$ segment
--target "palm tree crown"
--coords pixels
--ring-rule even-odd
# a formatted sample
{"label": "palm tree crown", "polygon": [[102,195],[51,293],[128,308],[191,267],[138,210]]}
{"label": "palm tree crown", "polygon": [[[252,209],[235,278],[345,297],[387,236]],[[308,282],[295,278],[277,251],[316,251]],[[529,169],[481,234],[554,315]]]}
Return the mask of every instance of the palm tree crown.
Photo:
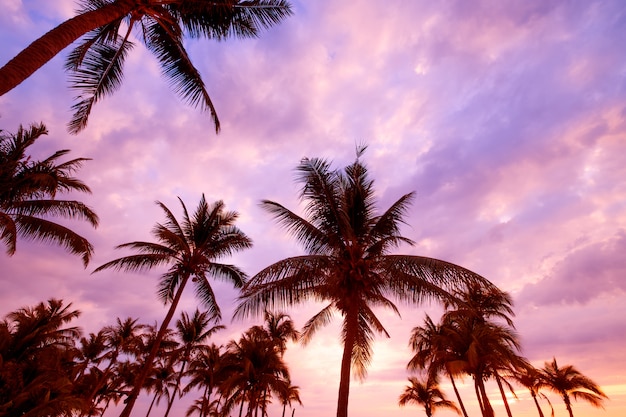
{"label": "palm tree crown", "polygon": [[552,362],[546,362],[544,367],[541,371],[542,375],[540,385],[545,387],[561,395],[570,416],[573,417],[570,396],[573,396],[575,400],[581,399],[591,404],[592,406],[601,408],[603,400],[607,398],[607,396],[594,381],[584,375],[572,365],[567,365],[560,367],[557,362],[555,357]]}
{"label": "palm tree crown", "polygon": [[80,9],[75,17],[61,24],[35,41],[0,69],[0,95],[4,94],[22,82],[67,46],[84,36],[82,41],[69,56],[66,67],[71,72],[70,81],[75,89],[79,89],[78,102],[72,107],[75,112],[69,128],[72,133],[77,133],[86,126],[88,116],[95,102],[118,89],[122,81],[124,60],[133,46],[130,34],[140,33],[141,40],[156,57],[161,67],[163,75],[168,78],[175,92],[192,105],[209,111],[219,132],[219,122],[216,112],[199,72],[193,64],[183,44],[184,37],[198,38],[203,37],[220,40],[230,37],[256,37],[261,30],[277,24],[291,13],[291,5],[285,0],[213,0],[80,0]]}
{"label": "palm tree crown", "polygon": [[318,329],[329,322],[336,311],[343,317],[341,340],[344,345],[338,403],[338,416],[346,416],[351,367],[357,377],[364,378],[371,358],[371,346],[375,332],[389,336],[372,309],[374,307],[387,307],[398,313],[398,309],[388,296],[404,302],[418,303],[426,299],[448,299],[452,297],[447,291],[462,283],[476,282],[487,286],[492,285],[479,275],[459,266],[437,259],[415,256],[391,255],[390,252],[402,243],[413,244],[411,240],[399,234],[399,227],[414,195],[410,193],[403,196],[382,214],[377,215],[374,182],[370,178],[366,167],[359,159],[365,148],[358,149],[356,161],[342,170],[332,170],[327,160],[304,158],[298,168],[299,180],[303,185],[300,197],[306,202],[305,217],[300,216],[276,202],[264,200],[261,205],[289,232],[304,246],[307,254],[288,258],[268,266],[253,277],[244,287],[236,315],[242,316],[261,313],[267,306],[280,309],[312,299],[328,303],[325,307],[305,324],[301,339],[307,342]]}
{"label": "palm tree crown", "polygon": [[54,198],[60,193],[75,191],[91,193],[89,187],[72,175],[88,158],[79,158],[60,163],[57,161],[70,151],[61,149],[43,160],[35,160],[26,154],[26,150],[40,137],[49,133],[43,124],[35,124],[26,129],[20,126],[16,134],[4,134],[0,130],[0,239],[7,245],[7,253],[11,255],[15,254],[17,235],[46,242],[50,241],[60,245],[72,253],[82,256],[83,264],[87,265],[93,253],[93,246],[83,237],[66,227],[47,219],[46,216],[60,217],[69,219],[76,218],[85,220],[95,227],[98,225],[98,216],[82,202],[71,200],[62,200]]}
{"label": "palm tree crown", "polygon": [[406,386],[404,391],[399,398],[399,405],[404,406],[408,404],[413,403],[424,406],[427,417],[431,417],[437,409],[441,409],[446,408],[454,411],[458,414],[460,414],[459,410],[454,403],[446,399],[444,393],[439,389],[438,378],[434,375],[429,375],[425,382],[415,377],[408,377],[410,385]]}

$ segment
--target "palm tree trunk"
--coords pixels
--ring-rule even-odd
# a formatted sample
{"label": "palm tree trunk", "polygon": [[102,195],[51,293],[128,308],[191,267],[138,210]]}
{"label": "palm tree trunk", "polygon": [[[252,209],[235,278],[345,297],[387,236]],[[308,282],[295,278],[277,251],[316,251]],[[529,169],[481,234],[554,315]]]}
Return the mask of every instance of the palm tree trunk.
{"label": "palm tree trunk", "polygon": [[479,408],[483,417],[485,416],[485,411],[478,383],[475,377],[474,380],[474,384],[475,392],[479,406]]}
{"label": "palm tree trunk", "polygon": [[96,10],[87,12],[74,17],[62,23],[33,42],[7,63],[0,70],[0,96],[13,89],[73,42],[90,31],[121,18],[131,12],[136,6],[137,0],[116,0],[115,2],[100,7]]}
{"label": "palm tree trunk", "polygon": [[478,377],[477,380],[479,384],[479,388],[483,405],[484,417],[493,417],[495,416],[494,411],[491,405],[488,397],[486,391],[484,383],[482,377]]}
{"label": "palm tree trunk", "polygon": [[495,378],[501,394],[508,417],[512,417],[512,415],[503,387],[501,380],[501,378],[497,372],[495,374]]}
{"label": "palm tree trunk", "polygon": [[538,402],[536,393],[531,389],[530,391],[533,399],[538,410],[539,415],[540,417],[544,417],[544,415],[540,406]]}
{"label": "palm tree trunk", "polygon": [[[172,395],[169,401],[168,402],[168,406],[165,413],[164,417],[168,417],[170,411],[174,402],[176,394],[179,389],[180,384],[186,363],[186,360],[183,360],[180,371],[177,377],[176,384],[173,391]],[[185,355],[188,355],[188,353],[185,353]]]}
{"label": "palm tree trunk", "polygon": [[451,373],[448,373],[450,379],[456,396],[464,417],[469,417],[465,408],[459,392],[456,386],[455,380],[454,379]]}
{"label": "palm tree trunk", "polygon": [[146,417],[149,417],[150,413],[157,398],[158,394],[158,392],[155,392],[155,394],[151,402],[148,410],[147,411]]}
{"label": "palm tree trunk", "polygon": [[148,374],[157,355],[162,340],[169,326],[169,324],[174,315],[176,309],[182,295],[184,289],[189,278],[189,275],[185,275],[182,279],[181,282],[164,320],[161,326],[142,369],[135,379],[133,388],[126,402],[126,405],[119,417],[129,417],[140,391],[144,384]]}
{"label": "palm tree trunk", "polygon": [[568,393],[563,393],[563,399],[570,417],[573,417],[573,413],[570,400],[568,395],[566,394]]}
{"label": "palm tree trunk", "polygon": [[350,378],[352,354],[353,347],[356,339],[355,333],[358,325],[357,321],[358,319],[356,309],[353,313],[353,308],[347,312],[345,319],[347,321],[346,326],[346,334],[344,342],[344,348],[342,358],[340,374],[340,380],[338,398],[337,417],[348,417],[348,409],[350,382]]}

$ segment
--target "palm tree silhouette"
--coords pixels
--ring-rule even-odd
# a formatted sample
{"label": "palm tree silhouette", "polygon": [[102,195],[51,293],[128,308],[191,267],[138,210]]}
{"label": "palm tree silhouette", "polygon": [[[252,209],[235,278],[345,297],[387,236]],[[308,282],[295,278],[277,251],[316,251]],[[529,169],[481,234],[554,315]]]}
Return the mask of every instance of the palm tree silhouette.
{"label": "palm tree silhouette", "polygon": [[556,393],[560,394],[564,402],[570,417],[574,417],[572,409],[570,396],[577,400],[583,400],[595,407],[602,408],[602,401],[608,398],[598,385],[579,371],[573,365],[567,365],[559,367],[555,357],[552,362],[546,362],[542,371],[542,385]]}
{"label": "palm tree silhouette", "polygon": [[204,344],[214,333],[225,328],[225,326],[221,325],[210,326],[211,322],[215,320],[215,317],[211,317],[207,312],[200,312],[197,308],[191,318],[186,312],[183,312],[181,318],[176,322],[177,334],[181,343],[180,347],[173,352],[173,356],[178,358],[180,362],[180,368],[177,373],[176,382],[169,400],[166,412],[164,417],[168,416],[180,387],[181,380],[186,370],[186,366],[191,359],[193,354],[208,346]]}
{"label": "palm tree silhouette", "polygon": [[75,191],[90,193],[89,187],[72,175],[88,158],[78,158],[59,163],[58,159],[66,155],[70,150],[60,150],[42,160],[34,160],[25,152],[40,137],[49,133],[43,124],[34,124],[26,129],[20,126],[16,134],[5,134],[0,130],[0,239],[7,245],[7,253],[12,256],[15,252],[17,235],[27,238],[56,243],[74,254],[81,255],[84,265],[88,264],[93,252],[93,247],[87,240],[70,229],[46,218],[46,216],[86,220],[95,228],[98,224],[98,217],[91,209],[81,202],[73,200],[63,200],[55,198],[59,193]]}
{"label": "palm tree silhouette", "polygon": [[273,26],[291,14],[291,5],[285,0],[261,0],[252,2],[243,0],[219,0],[215,1],[189,0],[148,1],[142,0],[82,0],[78,14],[37,39],[0,69],[0,97],[18,85],[65,48],[85,35],[84,39],[69,56],[66,68],[71,72],[70,81],[75,89],[79,90],[78,102],[72,107],[75,113],[69,127],[71,132],[76,133],[85,127],[92,107],[96,101],[118,89],[123,79],[122,69],[125,58],[134,45],[129,37],[133,33],[139,33],[140,38],[150,52],[154,54],[175,92],[190,104],[209,111],[218,132],[220,126],[216,111],[199,72],[193,64],[183,44],[184,37],[222,40],[232,36],[245,38],[258,36],[261,30]]}
{"label": "palm tree silhouette", "polygon": [[212,317],[221,319],[221,312],[208,279],[213,277],[229,281],[238,288],[245,284],[246,274],[236,266],[217,262],[217,260],[251,246],[251,240],[234,225],[238,215],[235,211],[225,211],[224,203],[220,201],[208,205],[203,194],[196,211],[190,216],[184,203],[179,198],[183,211],[183,217],[180,223],[169,209],[162,202],[156,202],[166,214],[166,224],[157,223],[152,232],[158,243],[144,242],[130,242],[117,247],[137,250],[137,254],[123,257],[101,265],[94,272],[110,269],[130,271],[146,271],[158,266],[170,264],[169,270],[161,276],[158,293],[161,300],[171,304],[156,336],[155,342],[145,361],[145,365],[137,376],[134,386],[120,417],[128,417],[159,349],[160,342],[165,334],[189,279],[193,282],[197,295]]}
{"label": "palm tree silhouette", "polygon": [[383,306],[398,313],[398,309],[388,297],[392,296],[402,302],[419,303],[427,299],[441,300],[453,298],[447,291],[463,283],[476,282],[482,285],[491,285],[486,279],[462,267],[433,258],[388,254],[401,243],[414,244],[411,240],[400,235],[399,227],[414,195],[410,193],[403,196],[380,215],[376,215],[374,186],[366,167],[359,159],[366,147],[359,147],[356,161],[342,170],[332,170],[327,160],[304,158],[298,167],[299,180],[303,185],[300,197],[306,204],[306,218],[300,216],[278,203],[265,200],[262,204],[288,232],[303,244],[307,254],[284,259],[267,267],[253,277],[243,288],[240,305],[236,308],[236,317],[261,313],[266,307],[282,309],[312,299],[329,303],[305,324],[301,338],[306,344],[318,329],[329,323],[336,311],[343,317],[341,340],[344,346],[341,366],[337,413],[338,417],[347,417],[351,368],[357,377],[364,379],[372,353],[371,344],[376,333],[389,335],[371,308]]}
{"label": "palm tree silhouette", "polygon": [[416,377],[408,377],[410,385],[406,386],[404,391],[399,398],[399,405],[404,406],[412,403],[424,406],[425,412],[427,417],[432,417],[437,409],[449,409],[454,411],[460,415],[460,411],[454,403],[446,399],[444,394],[439,388],[437,375],[429,375],[425,381],[421,381]]}

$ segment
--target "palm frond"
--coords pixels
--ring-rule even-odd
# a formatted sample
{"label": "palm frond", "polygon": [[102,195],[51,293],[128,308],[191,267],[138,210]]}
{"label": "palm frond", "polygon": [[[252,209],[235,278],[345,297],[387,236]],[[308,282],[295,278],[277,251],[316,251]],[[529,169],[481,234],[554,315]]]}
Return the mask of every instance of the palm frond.
{"label": "palm frond", "polygon": [[82,256],[83,263],[86,268],[93,253],[93,246],[83,237],[74,232],[68,228],[47,220],[26,215],[18,215],[14,217],[18,233],[27,238],[39,240],[43,242],[51,242],[55,243],[69,251],[70,253]]}
{"label": "palm frond", "polygon": [[99,223],[99,219],[96,213],[85,204],[77,201],[58,200],[27,200],[14,203],[11,208],[10,213],[20,216],[40,216],[44,215],[57,216],[70,219],[80,219],[88,221],[92,226],[97,227]]}
{"label": "palm frond", "polygon": [[0,240],[6,244],[6,251],[8,255],[13,255],[16,249],[17,227],[12,217],[0,211]]}
{"label": "palm frond", "polygon": [[200,106],[203,111],[209,111],[215,126],[216,134],[220,129],[220,124],[216,110],[208,93],[199,72],[192,63],[182,43],[180,29],[172,30],[166,30],[157,22],[145,28],[145,40],[147,48],[153,53],[160,63],[163,75],[168,78],[175,93],[192,106],[196,107]]}
{"label": "palm frond", "polygon": [[336,310],[333,304],[329,304],[317,313],[306,322],[302,330],[300,340],[303,345],[305,345],[309,343],[315,333],[321,328],[329,324],[333,317],[335,310]]}
{"label": "palm frond", "polygon": [[118,36],[114,42],[102,43],[98,42],[91,44],[82,57],[79,64],[76,68],[69,67],[71,88],[81,91],[80,95],[76,97],[77,102],[72,107],[74,114],[68,126],[70,133],[76,134],[85,128],[90,114],[94,104],[103,97],[111,94],[120,87],[123,79],[123,63],[128,53],[134,45],[125,38]]}
{"label": "palm frond", "polygon": [[167,264],[171,259],[170,254],[154,253],[148,253],[144,254],[132,255],[119,258],[108,262],[96,268],[93,272],[98,272],[107,269],[111,269],[130,272],[144,272],[161,265]]}

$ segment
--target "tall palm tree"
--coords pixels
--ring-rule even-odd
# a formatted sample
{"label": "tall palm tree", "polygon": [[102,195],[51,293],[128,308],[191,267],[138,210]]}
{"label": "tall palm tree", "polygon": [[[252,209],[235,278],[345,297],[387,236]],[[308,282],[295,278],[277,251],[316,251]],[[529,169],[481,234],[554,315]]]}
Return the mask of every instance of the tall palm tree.
{"label": "tall palm tree", "polygon": [[436,410],[446,408],[454,411],[460,415],[460,411],[453,402],[446,399],[444,394],[439,388],[437,376],[429,375],[425,381],[421,381],[416,377],[409,377],[408,379],[411,384],[405,387],[404,391],[399,398],[399,405],[404,406],[411,403],[424,406],[425,412],[427,417],[432,417]]}
{"label": "tall palm tree", "polygon": [[182,223],[178,221],[171,211],[162,202],[156,202],[165,213],[167,221],[163,224],[157,223],[152,232],[158,243],[136,241],[120,245],[117,248],[128,248],[136,250],[137,254],[123,257],[101,265],[94,272],[110,269],[130,271],[145,271],[161,265],[170,265],[170,269],[161,276],[158,292],[159,298],[170,306],[157,334],[155,342],[135,383],[126,405],[120,417],[128,417],[158,351],[160,342],[165,334],[189,279],[193,282],[197,295],[212,317],[221,319],[221,312],[209,281],[209,277],[228,280],[237,288],[242,287],[246,279],[245,273],[236,266],[217,262],[218,260],[235,252],[251,247],[252,242],[235,224],[238,214],[233,211],[225,211],[224,203],[220,201],[208,205],[203,194],[196,210],[191,217],[184,203],[179,198],[183,211]]}
{"label": "tall palm tree", "polygon": [[125,58],[134,45],[130,34],[137,34],[150,52],[154,54],[161,66],[163,75],[169,79],[175,92],[192,105],[209,111],[219,132],[219,122],[215,109],[199,72],[193,64],[183,44],[184,37],[222,40],[232,36],[244,38],[257,37],[261,30],[273,26],[291,14],[291,5],[285,0],[213,0],[80,0],[81,7],[77,15],[53,29],[32,43],[0,69],[0,95],[5,94],[23,81],[65,48],[83,36],[82,41],[69,56],[66,67],[71,73],[70,81],[80,92],[77,103],[73,107],[75,114],[69,126],[71,132],[76,133],[85,127],[92,107],[96,101],[118,89],[123,79],[122,69]]}
{"label": "tall palm tree", "polygon": [[183,312],[181,317],[176,324],[178,336],[181,342],[180,347],[174,352],[174,356],[180,360],[180,368],[177,374],[176,382],[169,400],[166,412],[164,417],[168,416],[180,387],[181,380],[185,372],[187,363],[191,360],[193,354],[208,346],[204,344],[214,333],[225,328],[225,326],[221,325],[210,326],[211,322],[215,320],[215,317],[211,317],[208,312],[201,312],[196,308],[194,315],[190,318],[186,312]]}
{"label": "tall palm tree", "polygon": [[42,160],[35,160],[26,154],[27,149],[40,137],[49,133],[43,124],[34,124],[27,128],[19,127],[16,134],[6,134],[0,130],[0,238],[7,246],[7,253],[12,256],[15,252],[17,235],[27,238],[56,243],[62,246],[70,252],[82,256],[83,264],[87,265],[93,253],[93,247],[87,240],[70,229],[48,219],[47,216],[85,220],[96,228],[98,224],[98,216],[88,207],[80,201],[56,199],[57,194],[74,191],[90,193],[89,187],[72,175],[88,158],[79,158],[59,163],[59,159],[67,154],[70,150],[60,150]]}
{"label": "tall palm tree", "polygon": [[564,402],[570,417],[574,417],[572,409],[570,396],[577,400],[583,400],[595,407],[602,408],[602,404],[603,400],[608,398],[607,396],[596,383],[584,375],[572,365],[567,365],[559,367],[555,357],[552,362],[546,362],[542,371],[542,385],[556,393],[560,394]]}
{"label": "tall palm tree", "polygon": [[427,299],[441,300],[453,298],[447,291],[463,283],[474,281],[483,285],[491,285],[486,279],[464,268],[441,260],[419,256],[391,255],[391,251],[402,243],[413,244],[411,240],[401,235],[399,229],[414,194],[410,193],[403,196],[381,214],[377,214],[374,188],[366,167],[359,159],[366,147],[357,149],[357,160],[343,170],[332,170],[327,160],[304,158],[298,167],[299,181],[303,184],[300,197],[306,204],[306,217],[302,217],[278,203],[266,200],[262,202],[262,207],[269,211],[285,229],[303,244],[307,254],[284,259],[267,267],[254,276],[244,287],[236,315],[244,317],[250,314],[258,314],[268,307],[281,309],[312,299],[329,303],[304,325],[302,340],[306,343],[318,329],[330,322],[335,311],[343,317],[341,337],[344,347],[341,365],[337,412],[338,417],[347,417],[351,368],[357,377],[363,379],[372,354],[371,347],[375,333],[389,335],[371,308],[385,306],[398,313],[398,309],[388,297],[392,296],[400,301],[418,304]]}

